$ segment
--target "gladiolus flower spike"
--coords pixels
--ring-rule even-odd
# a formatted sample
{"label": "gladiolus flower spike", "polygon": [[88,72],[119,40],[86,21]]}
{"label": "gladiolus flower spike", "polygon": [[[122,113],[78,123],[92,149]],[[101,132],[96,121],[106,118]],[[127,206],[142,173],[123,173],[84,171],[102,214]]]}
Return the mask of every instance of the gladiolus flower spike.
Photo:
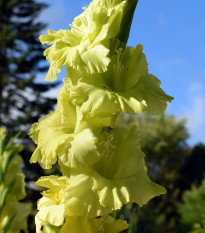
{"label": "gladiolus flower spike", "polygon": [[117,233],[129,227],[125,221],[117,220],[110,216],[113,211],[118,210],[125,204],[135,202],[141,207],[154,197],[166,193],[164,188],[154,183],[149,179],[145,167],[144,154],[140,148],[138,128],[134,126],[128,128],[116,127],[116,119],[120,113],[137,114],[145,111],[149,114],[154,115],[164,113],[168,103],[174,98],[165,93],[160,87],[160,81],[153,75],[148,73],[148,66],[142,45],[137,45],[136,48],[126,46],[134,11],[138,0],[93,0],[87,8],[83,8],[84,12],[75,18],[71,26],[71,30],[48,31],[48,35],[40,36],[41,43],[51,45],[43,52],[51,66],[45,80],[54,81],[64,65],[67,72],[63,87],[59,90],[56,110],[40,120],[31,127],[30,136],[38,146],[30,159],[31,164],[38,162],[44,169],[49,169],[58,161],[63,176],[49,176],[41,177],[35,184],[48,189],[42,193],[43,197],[38,202],[38,213],[36,217],[37,233],[44,232],[77,233]]}

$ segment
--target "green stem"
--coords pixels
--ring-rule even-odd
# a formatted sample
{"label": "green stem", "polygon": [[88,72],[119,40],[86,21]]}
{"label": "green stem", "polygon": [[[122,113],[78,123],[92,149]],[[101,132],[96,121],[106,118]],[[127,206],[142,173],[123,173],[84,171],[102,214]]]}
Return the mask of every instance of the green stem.
{"label": "green stem", "polygon": [[131,26],[135,10],[136,6],[137,6],[138,0],[127,0],[127,6],[126,6],[122,21],[120,31],[117,36],[117,40],[118,39],[126,44],[128,40]]}

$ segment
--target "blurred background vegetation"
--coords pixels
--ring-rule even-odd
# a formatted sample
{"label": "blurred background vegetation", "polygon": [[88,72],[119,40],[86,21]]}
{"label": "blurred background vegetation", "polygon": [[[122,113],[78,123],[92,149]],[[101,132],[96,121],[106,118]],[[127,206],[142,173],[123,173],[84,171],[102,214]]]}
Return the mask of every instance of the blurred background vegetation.
{"label": "blurred background vegetation", "polygon": [[[205,169],[205,144],[199,143],[191,147],[187,143],[189,133],[185,126],[185,119],[179,120],[173,115],[171,116],[167,115],[150,117],[144,114],[139,116],[133,116],[121,115],[118,120],[118,125],[129,127],[127,126],[134,124],[138,126],[141,136],[142,149],[146,155],[146,162],[149,175],[153,181],[164,186],[167,190],[167,194],[153,199],[146,205],[140,209],[137,205],[128,205],[123,207],[121,211],[115,213],[116,217],[126,219],[130,225],[130,229],[124,232],[131,233],[170,233],[205,232],[205,183],[204,179]],[[35,80],[40,72],[45,72],[48,68],[43,55],[43,48],[38,39],[41,31],[46,25],[38,21],[39,14],[48,6],[36,0],[0,0],[0,52],[1,114],[0,119],[1,125],[8,130],[9,137],[14,136],[18,132],[23,132],[18,142],[24,146],[24,150],[21,153],[24,163],[23,168],[26,175],[27,189],[27,198],[24,200],[33,204],[33,212],[29,219],[29,233],[35,232],[34,218],[36,211],[36,203],[40,196],[39,190],[36,190],[32,183],[43,175],[55,174],[59,173],[58,166],[44,172],[38,164],[30,165],[29,160],[33,151],[35,146],[28,136],[30,125],[53,110],[56,103],[56,97],[46,97],[45,93],[53,88],[57,87],[60,83],[39,83]]]}

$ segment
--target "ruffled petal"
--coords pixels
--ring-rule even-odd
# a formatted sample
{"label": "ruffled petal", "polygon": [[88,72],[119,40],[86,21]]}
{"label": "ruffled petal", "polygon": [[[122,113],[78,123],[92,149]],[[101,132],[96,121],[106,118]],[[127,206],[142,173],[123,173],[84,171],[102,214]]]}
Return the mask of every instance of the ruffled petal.
{"label": "ruffled petal", "polygon": [[38,203],[38,209],[53,205],[60,203],[62,203],[64,199],[64,190],[65,190],[67,186],[69,181],[67,177],[63,176],[58,176],[50,175],[52,176],[41,177],[36,183],[35,181],[35,185],[45,187],[49,189],[47,191],[43,191],[42,196],[43,194],[43,198],[40,199]]}
{"label": "ruffled petal", "polygon": [[48,72],[45,78],[46,81],[55,81],[57,79],[57,75],[56,74],[61,72],[55,67],[55,66],[51,64],[49,68]]}
{"label": "ruffled petal", "polygon": [[69,179],[69,185],[67,188],[65,192],[65,203],[67,207],[67,212],[66,212],[68,216],[87,216],[92,218],[92,217],[105,215],[106,213],[103,207],[100,205],[99,200],[97,193],[96,193],[92,191],[93,181],[90,174],[85,174],[83,170],[77,169],[72,169],[70,178]]}
{"label": "ruffled petal", "polygon": [[64,194],[66,188],[68,184],[68,178],[64,176],[60,177],[61,176],[51,176],[47,177],[42,177],[35,183],[36,185],[48,188],[48,190],[42,192],[43,197],[38,201],[38,206],[37,206],[39,211],[37,215],[37,220],[45,221],[55,226],[59,226],[63,224],[65,215]]}
{"label": "ruffled petal", "polygon": [[56,226],[52,225],[45,221],[43,221],[39,218],[38,213],[35,217],[36,231],[36,233],[59,233],[61,228],[61,226]]}
{"label": "ruffled petal", "polygon": [[[39,131],[38,138],[38,146],[32,156],[30,160],[31,163],[39,162],[43,168],[51,168],[53,164],[57,161],[57,156],[66,166],[75,167],[82,167],[91,165],[99,159],[99,154],[96,147],[97,139],[89,128],[82,130],[79,133],[75,134],[75,129],[72,130],[63,125],[60,126],[53,124],[51,128],[46,128]],[[58,113],[54,113],[58,119],[61,117]],[[43,120],[41,122],[43,125]]]}
{"label": "ruffled petal", "polygon": [[120,179],[134,176],[138,170],[145,166],[144,163],[144,153],[140,149],[140,145],[139,140],[140,140],[138,131],[136,126],[129,128],[116,128],[113,130],[105,129],[102,134],[99,147],[98,147],[101,154],[101,159],[94,165],[94,169],[101,175],[109,179]]}
{"label": "ruffled petal", "polygon": [[166,193],[166,190],[161,186],[151,182],[146,173],[145,169],[143,167],[137,172],[136,172],[135,176],[127,178],[113,180],[105,179],[101,177],[95,177],[95,186],[93,187],[93,191],[97,192],[99,197],[100,204],[106,208],[110,213],[110,211],[120,209],[124,203],[125,204],[135,202],[141,207],[154,197]]}
{"label": "ruffled petal", "polygon": [[101,152],[103,155],[99,161],[95,165],[95,169],[100,176],[96,176],[94,184],[93,190],[97,192],[99,196],[99,200],[101,205],[109,209],[113,210],[121,208],[122,204],[125,204],[131,202],[136,202],[140,206],[146,204],[152,197],[157,196],[166,192],[164,188],[158,185],[151,182],[147,175],[145,170],[144,153],[140,149],[139,137],[137,128],[134,126],[129,129],[122,128],[116,129],[109,133],[105,132],[105,136],[102,145]]}
{"label": "ruffled petal", "polygon": [[117,233],[128,228],[128,223],[127,225],[126,221],[120,220],[116,220],[112,217],[108,215],[109,216],[105,216],[98,218],[89,218],[85,216],[82,217],[78,216],[66,217],[65,219],[65,223],[61,226],[57,227],[48,223],[49,222],[43,221],[40,219],[38,213],[35,218],[36,226],[36,232],[39,233],[80,233],[97,233],[101,232],[106,233]]}
{"label": "ruffled petal", "polygon": [[[95,207],[96,203],[96,199],[97,195],[90,190],[90,184],[92,184],[92,179],[83,175],[79,174],[75,177],[73,173],[69,178],[65,176],[60,177],[56,176],[41,177],[36,183],[36,185],[48,188],[48,190],[42,192],[43,197],[38,201],[38,209],[39,211],[35,219],[36,223],[36,227],[37,233],[46,232],[46,230],[51,233],[58,232],[62,233],[66,232],[79,233],[77,232],[93,233],[97,233],[101,230],[105,230],[102,232],[113,233],[118,232],[127,228],[127,224],[125,221],[117,220],[109,216],[105,216],[98,218],[90,218],[84,215],[90,210],[99,208],[101,206]],[[76,190],[80,195],[73,196]],[[67,195],[73,197],[69,200],[67,200]],[[84,197],[79,196],[83,193],[79,190],[83,190]],[[80,202],[84,198],[85,203]],[[86,206],[87,203],[91,203],[90,206]],[[87,207],[87,211],[85,212],[85,207]],[[69,185],[72,188],[68,189]]]}
{"label": "ruffled petal", "polygon": [[42,208],[39,210],[38,215],[37,213],[39,219],[43,221],[46,221],[51,224],[55,226],[59,226],[63,224],[65,215],[65,205],[63,204],[59,204],[61,205],[54,205]]}
{"label": "ruffled petal", "polygon": [[66,220],[66,221],[60,232],[61,233],[86,233],[90,232],[88,230],[88,219],[86,217],[82,217],[75,216],[71,217],[67,217]]}
{"label": "ruffled petal", "polygon": [[110,216],[106,216],[98,218],[94,218],[92,219],[85,217],[80,217],[75,216],[71,217],[66,217],[66,222],[62,228],[60,232],[61,233],[97,233],[101,232],[106,233],[117,233],[121,231],[126,229],[129,225],[124,221],[120,220],[116,220]]}
{"label": "ruffled petal", "polygon": [[93,1],[88,8],[84,8],[84,12],[75,18],[70,30],[60,30],[56,32],[54,31],[48,30],[48,35],[44,35],[40,37],[42,44],[54,44],[43,53],[51,64],[46,80],[53,81],[56,79],[56,73],[60,72],[62,66],[71,67],[80,71],[80,72],[93,73],[101,73],[106,71],[110,61],[109,54],[109,49],[110,39],[114,38],[119,32],[124,9],[126,4],[126,1],[115,0],[108,3],[107,1]]}
{"label": "ruffled petal", "polygon": [[61,146],[58,150],[59,157],[60,159],[63,163],[64,164],[69,167],[83,167],[91,165],[97,161],[98,161],[100,156],[96,146],[97,140],[93,133],[90,129],[85,129],[74,137],[70,144],[69,155],[68,157],[68,149],[66,144]]}
{"label": "ruffled petal", "polygon": [[72,81],[71,90],[71,94],[72,100],[75,105],[79,106],[82,113],[90,117],[95,115],[108,116],[118,115],[121,110],[129,114],[137,114],[143,111],[147,111],[151,114],[158,114],[163,112],[167,105],[167,101],[171,101],[173,98],[169,96],[161,89],[159,80],[153,76],[148,74],[148,67],[145,55],[142,51],[143,47],[139,44],[136,48],[128,47],[123,51],[119,50],[117,55],[112,56],[107,72],[103,74],[93,75],[84,75],[68,69],[68,74]]}
{"label": "ruffled petal", "polygon": [[[63,199],[63,211],[69,216],[82,216],[86,215],[92,218],[96,216],[106,215],[114,210],[120,209],[122,205],[132,202],[136,202],[140,206],[147,203],[152,197],[165,193],[165,189],[158,185],[151,182],[146,173],[144,161],[144,155],[140,149],[138,133],[136,127],[133,127],[129,129],[119,128],[112,130],[106,128],[103,132],[98,145],[98,149],[101,156],[98,161],[93,164],[92,168],[82,169],[63,167],[63,173],[69,177],[69,182],[59,185],[60,178],[53,177],[40,179],[37,184],[49,188],[51,190],[43,192],[43,196],[52,200],[55,202],[61,198],[58,204],[61,204]],[[54,204],[45,198],[38,202],[41,213],[49,219],[50,223],[53,221],[49,216],[54,207],[59,209],[54,202]],[[41,216],[41,220],[48,221]],[[46,203],[46,207],[44,209],[44,203]],[[61,193],[62,197],[57,196]],[[63,183],[65,178],[62,177]]]}
{"label": "ruffled petal", "polygon": [[98,129],[97,133],[101,130],[104,125],[111,125],[110,120],[108,119],[99,119],[99,117],[93,118],[88,121],[84,119],[82,113],[78,111],[71,101],[69,93],[69,80],[65,78],[65,84],[63,88],[59,91],[57,107],[56,111],[43,118],[37,123],[33,124],[30,130],[31,131],[30,136],[36,143],[38,146],[34,152],[30,160],[31,163],[35,163],[38,162],[43,168],[47,169],[51,168],[53,164],[55,164],[58,158],[67,166],[76,167],[80,167],[89,166],[95,162],[99,159],[99,154],[96,147],[97,139],[92,130]]}
{"label": "ruffled petal", "polygon": [[58,32],[51,30],[47,30],[48,35],[44,35],[40,36],[40,40],[42,44],[51,44],[61,40],[61,39],[64,35],[64,30],[60,29],[62,30],[56,31]]}
{"label": "ruffled petal", "polygon": [[141,80],[143,84],[145,92],[147,107],[146,112],[151,115],[156,115],[161,114],[165,111],[167,106],[167,102],[171,102],[174,98],[168,95],[160,88],[160,84],[161,84],[160,80],[156,78],[156,77],[152,75],[150,75],[143,77]]}
{"label": "ruffled petal", "polygon": [[73,64],[73,68],[81,72],[90,73],[102,73],[106,71],[110,60],[108,57],[109,51],[110,50],[106,48],[102,45],[97,45],[93,48],[91,48],[83,53],[82,54],[81,56],[77,57],[76,56],[76,61],[74,65]]}
{"label": "ruffled petal", "polygon": [[110,87],[113,90],[120,93],[128,91],[138,84],[141,77],[147,74],[148,74],[148,66],[145,55],[142,51],[144,47],[140,44],[139,44],[135,47],[137,48],[131,47],[126,47],[123,52],[122,49],[121,49],[117,51],[117,55],[112,56],[108,71],[105,75],[106,82]]}
{"label": "ruffled petal", "polygon": [[166,193],[166,190],[162,187],[152,182],[146,174],[144,160],[144,155],[140,149],[138,135],[136,128],[135,126],[130,129],[115,129],[112,133],[105,132],[105,136],[101,143],[101,147],[100,151],[102,156],[98,162],[90,170],[80,169],[70,169],[69,185],[66,190],[65,195],[65,202],[68,207],[68,215],[72,216],[75,215],[86,215],[90,217],[101,216],[121,208],[123,204],[134,202],[141,206],[147,203],[153,197]]}
{"label": "ruffled petal", "polygon": [[94,79],[84,77],[78,81],[77,85],[75,85],[71,86],[71,96],[73,103],[79,106],[80,106],[80,111],[85,115],[89,117],[99,116],[100,117],[111,117],[117,115],[120,111],[120,107],[116,97],[111,91],[101,76],[99,76]]}
{"label": "ruffled petal", "polygon": [[121,109],[128,114],[136,114],[140,113],[145,110],[147,105],[145,99],[144,101],[143,92],[143,86],[139,84],[137,88],[133,88],[125,93],[121,93],[117,94],[116,95],[120,104]]}
{"label": "ruffled petal", "polygon": [[39,162],[39,163],[42,167],[46,169],[51,169],[52,165],[56,163],[57,159],[58,149],[59,147],[65,144],[69,147],[70,147],[70,142],[73,138],[71,134],[70,136],[66,131],[60,129],[56,131],[51,129],[49,130],[50,129],[42,131],[39,134],[39,140],[38,147],[32,156],[30,160],[31,163],[34,163]]}
{"label": "ruffled petal", "polygon": [[101,216],[109,213],[113,211],[121,208],[123,204],[125,204],[133,202],[137,203],[140,207],[147,203],[153,197],[161,195],[166,193],[166,190],[162,187],[150,181],[143,167],[133,176],[128,178],[116,179],[108,179],[101,176],[95,172],[85,172],[81,171],[81,173],[76,171],[71,172],[70,182],[65,194],[65,201],[68,208],[67,214],[70,216],[79,215],[86,215],[90,217]]}

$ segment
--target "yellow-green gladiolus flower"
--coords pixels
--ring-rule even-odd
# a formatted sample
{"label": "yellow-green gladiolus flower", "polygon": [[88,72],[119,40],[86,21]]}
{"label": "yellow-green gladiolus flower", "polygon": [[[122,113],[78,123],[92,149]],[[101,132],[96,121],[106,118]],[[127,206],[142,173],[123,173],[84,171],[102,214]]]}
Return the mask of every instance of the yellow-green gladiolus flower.
{"label": "yellow-green gladiolus flower", "polygon": [[100,143],[101,147],[100,152],[102,156],[99,161],[94,164],[91,169],[76,169],[72,168],[68,170],[65,166],[61,166],[63,174],[69,176],[69,185],[65,191],[65,200],[67,207],[68,215],[72,216],[79,215],[92,217],[105,215],[113,211],[121,208],[123,204],[134,202],[141,206],[147,203],[153,197],[166,193],[166,190],[161,186],[151,182],[145,171],[144,154],[140,149],[138,133],[135,126],[130,129],[125,129],[123,128],[115,129],[110,132],[103,132],[104,138]]}
{"label": "yellow-green gladiolus flower", "polygon": [[148,65],[140,44],[135,48],[125,46],[128,37],[135,6],[139,0],[93,0],[88,8],[84,8],[84,12],[75,18],[70,30],[48,31],[48,35],[44,35],[39,38],[43,44],[53,44],[43,53],[51,64],[45,80],[53,81],[57,78],[56,74],[60,72],[64,65],[68,74],[64,81],[64,85],[59,92],[56,110],[32,126],[30,136],[38,146],[33,154],[30,161],[32,163],[38,162],[43,168],[48,169],[58,160],[63,176],[55,176],[41,177],[35,184],[48,189],[42,193],[43,197],[38,202],[38,213],[36,217],[37,233],[117,233],[127,228],[126,221],[116,220],[108,215],[113,211],[118,210],[125,204],[135,202],[141,207],[154,197],[166,193],[166,189],[150,181],[145,168],[144,153],[140,150],[139,136],[136,126],[127,129],[115,127],[116,118],[122,112],[129,114],[137,114],[145,110],[152,115],[164,113],[168,103],[173,99],[160,88],[160,81],[148,72]]}
{"label": "yellow-green gladiolus flower", "polygon": [[35,219],[37,228],[36,232],[39,233],[118,233],[128,228],[128,223],[127,225],[126,221],[120,220],[116,220],[112,217],[108,215],[109,216],[105,216],[98,218],[89,218],[85,216],[81,217],[80,216],[66,217],[65,219],[65,223],[61,226],[55,226],[39,219],[38,214]]}
{"label": "yellow-green gladiolus flower", "polygon": [[42,221],[45,221],[55,226],[60,226],[63,224],[65,216],[65,212],[66,210],[64,202],[65,190],[68,185],[68,183],[69,179],[67,177],[63,176],[59,177],[60,176],[49,176],[47,177],[41,177],[35,184],[39,186],[42,186],[48,188],[48,190],[42,193],[43,197],[38,201],[38,206],[37,206],[39,211],[36,217]]}
{"label": "yellow-green gladiolus flower", "polygon": [[[60,177],[56,176],[51,176],[47,177],[41,177],[35,184],[41,186],[48,188],[48,190],[43,192],[43,197],[39,200],[38,205],[38,209],[39,211],[36,217],[37,233],[43,232],[50,233],[58,232],[63,233],[77,233],[81,232],[90,233],[100,233],[98,232],[116,233],[126,229],[128,225],[125,221],[117,220],[109,216],[104,216],[100,218],[89,218],[86,216],[68,216],[69,210],[68,212],[69,207],[65,201],[65,195],[66,189],[69,184],[69,178],[65,176]],[[60,231],[59,226],[61,229]]]}
{"label": "yellow-green gladiolus flower", "polygon": [[108,1],[104,0],[94,0],[88,8],[84,8],[84,12],[73,20],[75,21],[71,25],[71,30],[66,30],[54,31],[48,30],[48,35],[41,36],[40,39],[43,44],[53,44],[52,46],[45,50],[44,54],[50,63],[50,67],[45,80],[53,81],[58,77],[55,75],[61,71],[62,66],[74,68],[81,72],[92,73],[100,73],[105,72],[110,61],[109,54],[109,50],[110,40],[116,36],[119,32],[124,9],[127,1],[117,0]]}
{"label": "yellow-green gladiolus flower", "polygon": [[66,218],[66,221],[60,232],[61,233],[117,233],[128,228],[128,224],[124,221],[120,220],[116,220],[112,217],[108,215],[109,216],[105,216],[97,218],[89,218],[85,216],[81,217],[77,216],[69,217]]}
{"label": "yellow-green gladiolus flower", "polygon": [[85,121],[82,119],[82,115],[71,102],[69,92],[69,88],[66,84],[61,89],[58,95],[58,102],[56,111],[55,111],[44,118],[40,119],[38,123],[33,124],[30,130],[31,131],[30,136],[35,142],[38,146],[32,156],[30,160],[31,163],[39,162],[39,163],[43,168],[47,169],[51,168],[53,164],[55,164],[58,157],[66,165],[72,167],[82,167],[90,165],[95,162],[99,159],[99,154],[96,147],[97,140],[92,129],[96,130],[97,125],[100,128],[96,131],[103,129],[101,125],[109,123],[105,120],[100,121],[99,118],[93,119],[89,121]]}
{"label": "yellow-green gladiolus flower", "polygon": [[99,161],[89,168],[68,168],[62,163],[60,163],[64,176],[59,178],[55,176],[45,177],[42,178],[35,184],[49,188],[49,190],[43,192],[43,198],[41,198],[38,204],[39,212],[37,217],[43,221],[46,221],[53,225],[58,226],[62,225],[65,216],[86,216],[92,218],[106,215],[113,211],[121,208],[123,204],[135,202],[140,206],[146,204],[149,200],[155,196],[166,193],[166,190],[162,187],[150,181],[145,171],[144,156],[143,152],[140,149],[138,133],[136,127],[128,129],[121,128],[103,132],[99,147],[101,157]]}
{"label": "yellow-green gladiolus flower", "polygon": [[105,115],[118,114],[121,110],[129,114],[137,114],[145,110],[150,114],[154,115],[163,113],[167,105],[167,101],[171,102],[173,98],[165,93],[160,87],[160,81],[154,76],[149,74],[145,55],[142,52],[142,46],[138,45],[136,48],[128,47],[122,52],[118,50],[118,54],[113,56],[109,66],[108,71],[102,74],[84,75],[72,69],[68,69],[68,74],[72,81],[71,90],[71,98],[74,104],[80,107],[81,112],[87,116],[91,117],[95,115]]}
{"label": "yellow-green gladiolus flower", "polygon": [[128,225],[125,221],[117,220],[109,216],[104,216],[100,218],[89,218],[86,216],[68,216],[69,210],[69,205],[66,205],[65,196],[66,189],[69,184],[69,178],[65,176],[60,177],[58,176],[50,176],[48,177],[41,177],[36,183],[36,185],[41,186],[48,188],[48,190],[42,193],[43,197],[39,200],[38,205],[38,209],[39,211],[36,217],[37,233],[43,232],[50,233],[58,232],[63,233],[77,233],[81,232],[90,233],[100,233],[98,232],[116,233],[126,229]]}

